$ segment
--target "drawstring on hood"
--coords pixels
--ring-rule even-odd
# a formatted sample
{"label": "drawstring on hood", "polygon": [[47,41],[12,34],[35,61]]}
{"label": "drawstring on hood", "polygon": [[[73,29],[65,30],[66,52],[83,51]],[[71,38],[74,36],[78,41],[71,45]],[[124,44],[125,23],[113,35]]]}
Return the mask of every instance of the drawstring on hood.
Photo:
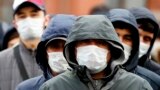
{"label": "drawstring on hood", "polygon": [[38,64],[41,68],[43,71],[45,78],[48,79],[51,77],[51,70],[48,64],[47,54],[46,49],[46,44],[52,40],[60,39],[65,40],[64,38],[67,38],[68,34],[69,34],[70,30],[74,23],[76,18],[76,16],[72,15],[58,14],[54,16],[53,16],[47,28],[45,29],[43,34],[41,38],[41,42],[38,45],[37,49],[36,60]]}

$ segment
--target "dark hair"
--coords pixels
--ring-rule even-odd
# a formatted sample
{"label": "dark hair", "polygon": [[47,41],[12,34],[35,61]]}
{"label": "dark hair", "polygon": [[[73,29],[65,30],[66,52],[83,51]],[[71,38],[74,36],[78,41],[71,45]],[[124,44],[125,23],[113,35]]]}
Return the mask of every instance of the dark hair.
{"label": "dark hair", "polygon": [[3,42],[2,49],[6,49],[8,45],[8,42],[13,39],[16,38],[20,37],[19,36],[18,32],[17,32],[16,28],[12,27],[14,28],[9,29],[8,32],[7,31],[4,37]]}
{"label": "dark hair", "polygon": [[8,41],[9,41],[15,38],[18,38],[19,36],[18,32],[16,31],[15,33],[14,31],[8,39]]}
{"label": "dark hair", "polygon": [[91,15],[98,14],[104,14],[105,15],[109,10],[109,8],[105,5],[99,5],[94,7],[93,7],[90,12],[89,14]]}
{"label": "dark hair", "polygon": [[[49,48],[47,47],[52,48],[61,48],[63,46],[64,48],[65,40],[57,39],[55,40],[53,40],[46,45],[46,48]],[[61,44],[61,42],[62,42],[62,43]]]}
{"label": "dark hair", "polygon": [[123,29],[127,29],[132,30],[133,28],[133,26],[127,23],[120,21],[116,21],[112,23],[115,29],[116,28]]}
{"label": "dark hair", "polygon": [[138,27],[145,31],[149,32],[154,33],[154,26],[149,20],[145,19],[141,20],[139,20],[137,21],[139,26]]}

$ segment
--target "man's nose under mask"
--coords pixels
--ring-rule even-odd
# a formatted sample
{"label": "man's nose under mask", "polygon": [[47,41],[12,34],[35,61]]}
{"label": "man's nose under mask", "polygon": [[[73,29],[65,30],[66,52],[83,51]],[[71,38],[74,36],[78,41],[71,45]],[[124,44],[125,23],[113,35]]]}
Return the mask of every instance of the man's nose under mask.
{"label": "man's nose under mask", "polygon": [[43,32],[44,27],[43,22],[44,24],[44,19],[42,18],[37,18],[35,19],[31,18],[27,18],[22,20],[21,20],[17,22],[17,26],[18,26],[17,30],[19,34],[21,39],[26,40],[32,40],[38,38],[40,38]]}
{"label": "man's nose under mask", "polygon": [[53,53],[48,53],[49,57],[48,63],[52,71],[56,72],[57,73],[61,73],[67,70],[67,68],[70,68],[65,58],[64,57],[62,52],[51,52]]}

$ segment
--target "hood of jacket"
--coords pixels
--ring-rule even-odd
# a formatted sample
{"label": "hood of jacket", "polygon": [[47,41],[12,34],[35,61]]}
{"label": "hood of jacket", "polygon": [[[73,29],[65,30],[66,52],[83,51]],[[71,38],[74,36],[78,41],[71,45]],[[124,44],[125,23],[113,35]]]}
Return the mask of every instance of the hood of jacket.
{"label": "hood of jacket", "polygon": [[18,34],[17,30],[15,29],[17,28],[12,27],[8,29],[5,33],[3,39],[2,46],[2,50],[6,49],[7,47],[7,45],[9,41],[10,36],[14,33],[17,33]]}
{"label": "hood of jacket", "polygon": [[[64,51],[64,55],[70,66],[71,67],[75,70],[78,69],[78,71],[84,71],[85,68],[81,68],[84,66],[78,65],[75,55],[75,43],[78,41],[89,39],[94,39],[103,40],[110,45],[111,53],[112,57],[110,62],[111,62],[110,66],[108,65],[111,70],[111,72],[114,72],[116,66],[121,65],[124,63],[124,56],[123,47],[120,42],[118,37],[111,22],[110,21],[106,16],[102,15],[88,15],[84,16],[81,16],[77,19],[75,24],[72,29],[71,32],[68,37],[65,46]],[[85,75],[83,74],[82,74],[83,76]]]}
{"label": "hood of jacket", "polygon": [[127,71],[131,71],[135,69],[138,64],[138,60],[139,46],[139,36],[138,29],[137,25],[138,26],[135,18],[132,13],[131,14],[128,10],[124,9],[111,9],[107,14],[108,17],[111,21],[114,27],[115,24],[122,25],[123,25],[123,28],[127,27],[126,28],[128,29],[129,27],[131,34],[132,32],[132,44],[133,42],[131,53],[128,60],[126,61],[125,62],[123,66],[125,67]]}
{"label": "hood of jacket", "polygon": [[77,16],[72,15],[58,14],[51,18],[51,21],[50,21],[48,26],[44,31],[42,35],[40,43],[38,45],[37,49],[36,60],[38,64],[41,68],[43,71],[46,78],[50,78],[51,76],[50,68],[48,64],[48,62],[46,48],[45,46],[48,41],[57,39],[62,38],[67,38],[68,35],[73,24],[74,24],[76,17]]}
{"label": "hood of jacket", "polygon": [[143,65],[146,60],[149,59],[152,48],[154,43],[159,31],[159,26],[157,21],[155,17],[152,13],[152,12],[145,8],[132,8],[128,10],[135,16],[135,17],[137,21],[138,22],[142,20],[147,20],[153,24],[154,26],[154,36],[152,40],[151,41],[150,46],[146,54],[141,57],[139,61],[139,64],[142,65]]}

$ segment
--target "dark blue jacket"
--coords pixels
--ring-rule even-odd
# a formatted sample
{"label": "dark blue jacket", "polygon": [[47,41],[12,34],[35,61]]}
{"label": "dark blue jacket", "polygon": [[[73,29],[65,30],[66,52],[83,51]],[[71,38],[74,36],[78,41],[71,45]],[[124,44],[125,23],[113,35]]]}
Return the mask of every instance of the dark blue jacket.
{"label": "dark blue jacket", "polygon": [[139,65],[148,69],[160,75],[160,65],[152,60],[150,58],[150,54],[154,43],[159,31],[159,27],[156,19],[152,13],[152,12],[145,8],[133,8],[128,10],[130,10],[130,11],[135,17],[137,21],[138,22],[142,22],[144,20],[148,20],[148,22],[151,22],[154,26],[154,36],[152,40],[151,41],[150,47],[145,55],[142,56],[139,60]]}
{"label": "dark blue jacket", "polygon": [[147,80],[150,84],[154,90],[160,90],[160,76],[155,73],[140,66],[138,66],[138,62],[139,58],[138,60],[139,46],[139,39],[138,26],[135,18],[132,13],[131,14],[128,10],[122,9],[113,9],[111,10],[107,13],[108,18],[111,20],[111,21],[115,28],[123,28],[121,27],[128,29],[129,29],[132,34],[133,42],[131,53],[128,60],[126,62],[123,66],[127,71],[134,73]]}
{"label": "dark blue jacket", "polygon": [[17,86],[16,90],[38,90],[41,85],[48,80],[53,77],[55,76],[52,76],[50,70],[51,72],[49,65],[48,66],[47,53],[45,47],[45,45],[47,42],[48,41],[55,38],[60,37],[67,38],[68,35],[73,24],[74,24],[76,17],[77,16],[69,15],[58,14],[60,15],[55,15],[51,20],[48,27],[45,30],[41,38],[41,42],[38,45],[37,49],[36,60],[38,64],[41,68],[43,72],[43,75],[33,78],[32,78],[21,83]]}

